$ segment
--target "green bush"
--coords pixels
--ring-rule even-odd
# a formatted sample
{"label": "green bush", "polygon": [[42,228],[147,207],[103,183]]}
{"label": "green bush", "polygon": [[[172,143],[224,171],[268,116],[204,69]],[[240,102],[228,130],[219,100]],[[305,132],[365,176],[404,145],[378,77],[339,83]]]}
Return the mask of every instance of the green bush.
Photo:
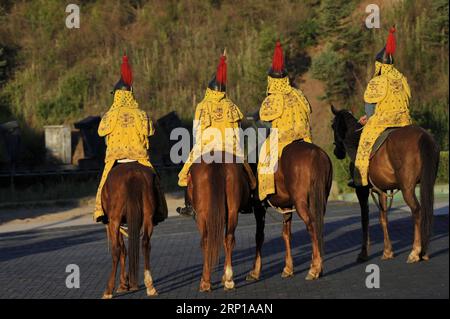
{"label": "green bush", "polygon": [[440,153],[440,159],[437,177],[437,183],[448,183],[449,181],[449,153],[448,151],[444,151]]}
{"label": "green bush", "polygon": [[317,43],[317,39],[319,35],[319,27],[317,22],[314,18],[309,20],[304,20],[300,21],[299,25],[298,25],[296,37],[300,48],[304,48],[310,46],[316,45]]}
{"label": "green bush", "polygon": [[346,99],[350,94],[349,88],[346,81],[346,64],[342,56],[337,52],[334,49],[331,45],[328,45],[326,49],[317,57],[312,60],[311,71],[314,78],[324,82],[326,85],[326,95],[323,97],[328,99],[334,96],[338,96]]}
{"label": "green bush", "polygon": [[89,87],[89,79],[84,75],[78,74],[67,78],[66,80],[62,82],[59,93],[54,100],[40,102],[37,107],[37,113],[38,117],[43,124],[60,124],[72,118],[79,116],[83,108],[84,101],[87,95]]}

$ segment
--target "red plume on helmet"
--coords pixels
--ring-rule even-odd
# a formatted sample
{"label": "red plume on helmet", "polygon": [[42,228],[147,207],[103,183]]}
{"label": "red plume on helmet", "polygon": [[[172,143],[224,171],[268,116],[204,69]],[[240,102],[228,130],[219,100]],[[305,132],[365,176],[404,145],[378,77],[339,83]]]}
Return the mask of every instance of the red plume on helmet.
{"label": "red plume on helmet", "polygon": [[132,71],[130,66],[128,62],[128,58],[125,53],[122,59],[121,72],[121,76],[123,81],[126,85],[131,86],[132,84],[133,79],[132,78]]}
{"label": "red plume on helmet", "polygon": [[395,33],[396,30],[394,25],[392,28],[390,28],[388,37],[386,43],[386,54],[389,55],[393,55],[395,54],[396,46],[396,41],[394,33]]}
{"label": "red plume on helmet", "polygon": [[227,77],[227,70],[226,57],[224,53],[220,58],[220,60],[217,69],[216,76],[216,80],[219,85],[224,86],[226,85]]}
{"label": "red plume on helmet", "polygon": [[273,56],[272,65],[272,71],[277,73],[281,73],[284,69],[284,63],[283,52],[282,47],[280,41],[277,41]]}

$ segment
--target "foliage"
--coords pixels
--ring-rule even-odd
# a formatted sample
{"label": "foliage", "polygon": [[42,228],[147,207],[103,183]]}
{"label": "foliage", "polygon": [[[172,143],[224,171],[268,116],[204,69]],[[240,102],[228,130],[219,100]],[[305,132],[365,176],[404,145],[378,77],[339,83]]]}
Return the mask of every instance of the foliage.
{"label": "foliage", "polygon": [[449,153],[450,152],[446,151],[440,153],[440,159],[437,177],[437,183],[443,183],[448,184],[449,180]]}
{"label": "foliage", "polygon": [[64,25],[65,13],[59,0],[32,0],[28,1],[0,1],[0,83],[0,122],[15,117],[38,137],[44,124],[70,123],[89,115],[101,115],[111,104],[111,88],[118,79],[122,54],[127,51],[134,71],[135,93],[140,104],[154,119],[175,110],[183,121],[191,121],[196,103],[203,98],[205,88],[216,68],[220,52],[227,48],[228,55],[228,94],[244,113],[253,113],[258,109],[266,91],[266,74],[271,62],[275,40],[281,39],[290,78],[297,81],[306,71],[325,84],[324,98],[342,108],[349,108],[356,114],[362,111],[362,98],[365,87],[373,72],[374,55],[383,47],[389,26],[396,23],[398,47],[395,57],[396,66],[408,79],[412,92],[411,111],[416,122],[432,132],[443,150],[448,150],[448,125],[443,122],[448,119],[448,0],[411,0],[384,2],[381,29],[367,29],[363,23],[365,16],[365,2],[354,0],[277,0],[228,1],[216,0],[201,1],[195,0],[123,0],[119,1],[93,0],[79,1],[82,13],[80,29],[67,29]]}

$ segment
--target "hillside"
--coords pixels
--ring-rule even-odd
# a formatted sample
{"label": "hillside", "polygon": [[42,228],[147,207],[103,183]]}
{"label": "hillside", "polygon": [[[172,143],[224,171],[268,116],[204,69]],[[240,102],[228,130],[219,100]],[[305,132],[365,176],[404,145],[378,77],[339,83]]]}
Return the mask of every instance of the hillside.
{"label": "hillside", "polygon": [[103,114],[111,104],[111,88],[118,79],[121,56],[125,51],[129,55],[134,71],[136,96],[141,106],[156,119],[174,109],[185,122],[192,119],[195,104],[203,97],[205,87],[214,72],[221,51],[227,47],[229,76],[228,94],[244,112],[256,112],[266,93],[266,69],[270,66],[275,39],[281,39],[285,52],[290,77],[301,87],[312,104],[314,140],[328,150],[331,140],[329,102],[361,113],[363,90],[373,71],[374,56],[383,47],[389,26],[395,23],[397,27],[398,50],[396,56],[396,65],[408,77],[413,93],[411,108],[415,120],[433,132],[443,149],[448,149],[448,0],[369,1],[381,4],[381,29],[367,29],[364,24],[366,1],[322,0],[293,1],[289,0],[210,1],[138,0],[118,1],[92,0],[79,1],[81,8],[81,29],[68,29],[64,26],[66,1],[0,1],[0,122],[18,118],[25,133],[25,141],[29,146],[23,160],[32,160],[40,150],[42,129],[45,124],[72,123],[89,115]]}

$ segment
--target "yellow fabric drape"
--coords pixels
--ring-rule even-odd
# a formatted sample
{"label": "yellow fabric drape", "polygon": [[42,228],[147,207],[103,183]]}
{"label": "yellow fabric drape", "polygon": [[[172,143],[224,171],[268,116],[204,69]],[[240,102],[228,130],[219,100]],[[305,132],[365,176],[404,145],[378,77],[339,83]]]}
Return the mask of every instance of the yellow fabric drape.
{"label": "yellow fabric drape", "polygon": [[376,104],[374,115],[371,116],[365,126],[361,135],[355,162],[356,171],[355,178],[355,182],[364,186],[368,185],[368,172],[371,150],[376,140],[385,129],[391,127],[400,127],[412,124],[409,112],[409,102],[411,95],[410,88],[406,78],[392,65],[380,64],[381,75],[376,76],[369,82],[364,95],[364,99],[366,103]]}
{"label": "yellow fabric drape", "polygon": [[[278,160],[281,156],[283,150],[287,145],[296,140],[303,139],[307,142],[312,143],[310,123],[311,106],[301,90],[293,88],[289,83],[288,77],[280,78],[273,78],[269,76],[267,91],[268,95],[262,103],[260,110],[260,120],[272,123],[272,129],[277,129],[277,136],[268,137],[264,142],[260,153],[258,165],[258,188],[260,200],[263,200],[267,195],[275,193],[274,174]],[[270,144],[271,138],[273,143],[277,143],[278,151],[276,152],[270,150]]]}
{"label": "yellow fabric drape", "polygon": [[144,166],[152,167],[148,154],[149,144],[148,137],[154,134],[154,129],[150,120],[145,112],[139,109],[138,104],[131,91],[117,90],[114,95],[114,101],[109,111],[103,116],[98,129],[98,134],[105,137],[107,149],[105,159],[105,165],[100,183],[97,191],[95,208],[94,213],[94,221],[104,215],[101,200],[101,192],[108,175],[116,160],[125,159],[135,160]]}
{"label": "yellow fabric drape", "polygon": [[[178,176],[179,178],[178,185],[183,187],[187,185],[187,177],[192,163],[206,153],[208,153],[212,150],[219,151],[226,151],[235,155],[243,158],[244,154],[240,146],[240,140],[238,132],[239,124],[243,117],[242,113],[236,105],[231,100],[227,98],[225,92],[216,91],[207,88],[204,99],[197,105],[194,118],[194,129],[196,136],[196,140],[188,158]],[[214,137],[212,129],[217,129],[213,131],[221,135]]]}

